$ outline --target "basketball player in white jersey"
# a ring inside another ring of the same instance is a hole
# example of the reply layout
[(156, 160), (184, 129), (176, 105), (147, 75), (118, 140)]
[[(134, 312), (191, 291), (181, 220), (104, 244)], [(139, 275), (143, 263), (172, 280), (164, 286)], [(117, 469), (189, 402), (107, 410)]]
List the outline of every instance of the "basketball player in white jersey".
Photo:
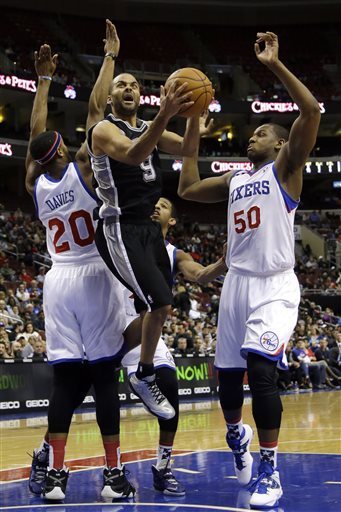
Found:
[[(176, 373), (176, 368), (173, 357), (162, 338), (160, 338), (157, 345), (153, 360), (157, 384), (164, 395), (173, 407), (176, 413), (174, 417), (167, 420), (158, 418), (160, 430), (156, 464), (152, 466), (154, 488), (167, 495), (180, 496), (185, 495), (185, 488), (174, 476), (171, 469), (171, 455), (178, 424), (179, 412), (178, 383)], [(172, 275), (180, 272), (185, 279), (202, 284), (206, 284), (226, 272), (226, 265), (223, 258), (212, 264), (205, 267), (198, 263), (188, 254), (166, 241), (168, 229), (176, 224), (176, 215), (174, 206), (168, 198), (161, 197), (155, 205), (152, 217), (153, 221), (160, 223), (171, 267)], [(140, 357), (141, 347), (139, 346), (125, 354), (122, 360), (122, 365), (127, 368), (128, 376), (136, 372)], [(126, 290), (125, 294), (128, 323), (137, 315), (130, 292)]]
[[(115, 280), (99, 255), (94, 240), (96, 224), (91, 217), (96, 203), (91, 183), (92, 175), (85, 144), (83, 144), (72, 161), (61, 136), (57, 131), (46, 131), (48, 90), (56, 67), (57, 55), (52, 56), (49, 45), (43, 45), (35, 56), (35, 65), (38, 77), (38, 86), (31, 117), (31, 133), (26, 162), (26, 187), (34, 200), (38, 216), (46, 229), (47, 247), (52, 260), (52, 267), (46, 276), (44, 284), (44, 306), (48, 361), (53, 365), (54, 379), (48, 414), (49, 445), (45, 452), (49, 453), (48, 471), (44, 473), (44, 445), (34, 453), (29, 489), (49, 500), (59, 500), (64, 499), (69, 470), (64, 466), (65, 447), (75, 402), (79, 392), (78, 387), (83, 378), (85, 353), (89, 366), (91, 381), (96, 391), (96, 413), (104, 446), (107, 466), (104, 470), (102, 496), (111, 498), (133, 497), (135, 490), (126, 479), (124, 468), (120, 463), (119, 442), (119, 404), (116, 368), (120, 361), (124, 343), (123, 334), (126, 324), (121, 283)], [(114, 61), (118, 54), (120, 43), (114, 26), (108, 19), (106, 23), (105, 56), (99, 75), (90, 98), (87, 127), (103, 118), (109, 87), (114, 71)], [(38, 485), (44, 481), (43, 489)]]
[[(315, 143), (320, 120), (319, 104), (309, 91), (285, 66), (278, 58), (278, 38), (273, 32), (257, 33), (255, 52), (260, 62), (275, 74), (299, 108), (299, 115), (293, 124), (289, 133), (283, 127), (269, 123), (258, 127), (248, 141), (247, 156), (253, 164), (252, 172), (241, 171), (200, 181), (196, 156), (184, 160), (178, 191), (182, 198), (203, 202), (215, 202), (229, 199), (228, 212), (228, 247), (226, 263), (229, 270), (222, 291), (219, 311), (217, 345), (215, 364), (219, 372), (219, 386), (220, 400), (227, 426), (227, 443), (233, 452), (236, 475), (240, 484), (247, 485), (252, 479), (252, 458), (249, 449), (253, 433), (251, 427), (242, 423), (243, 381), (246, 368), (253, 400), (252, 407), (260, 444), (260, 461), (257, 480), (249, 487), (251, 507), (275, 507), (282, 493), (277, 463), (277, 449), (282, 410), (282, 406), (276, 383), (276, 366), (286, 367), (285, 348), (296, 323), (300, 296), (298, 282), (293, 270), (295, 261), (293, 228), (295, 213), (302, 189), (304, 164)], [(198, 120), (192, 119), (191, 124), (197, 124), (198, 133)]]

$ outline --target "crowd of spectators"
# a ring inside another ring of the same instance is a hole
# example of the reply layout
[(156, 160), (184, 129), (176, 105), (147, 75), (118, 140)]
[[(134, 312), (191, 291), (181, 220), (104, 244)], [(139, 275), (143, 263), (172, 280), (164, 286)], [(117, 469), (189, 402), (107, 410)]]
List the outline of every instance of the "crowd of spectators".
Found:
[[(44, 276), (49, 267), (49, 260), (46, 250), (44, 230), (39, 221), (18, 209), (14, 212), (6, 212), (3, 207), (0, 214), (0, 360), (9, 358), (22, 359), (46, 360), (44, 314), (42, 305)], [(278, 384), (281, 390), (302, 389), (315, 389), (339, 387), (341, 382), (341, 318), (329, 307), (324, 308), (304, 297), (306, 291), (316, 288), (320, 290), (331, 290), (335, 293), (341, 293), (340, 272), (323, 259), (314, 257), (307, 246), (301, 257), (297, 259), (296, 270), (301, 286), (302, 296), (298, 322), (286, 351), (290, 372), (280, 371)], [(223, 277), (205, 286), (186, 281), (180, 274), (176, 277), (174, 285), (174, 307), (163, 328), (163, 338), (174, 357), (210, 356), (215, 354), (219, 300)], [(190, 226), (180, 223), (173, 228), (168, 241), (192, 255), (194, 260), (204, 265), (211, 263), (220, 257), (226, 237), (226, 226), (210, 225), (204, 232), (198, 224)], [(318, 226), (322, 226), (320, 213), (312, 212), (306, 221)], [(329, 227), (333, 225), (334, 219), (333, 215), (324, 217), (324, 227), (330, 221)]]

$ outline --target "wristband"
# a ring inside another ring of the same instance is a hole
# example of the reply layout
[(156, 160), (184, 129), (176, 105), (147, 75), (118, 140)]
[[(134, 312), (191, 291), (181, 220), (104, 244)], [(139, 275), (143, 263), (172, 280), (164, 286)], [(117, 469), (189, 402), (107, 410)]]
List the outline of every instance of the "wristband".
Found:
[(107, 52), (104, 57), (110, 57), (113, 59), (111, 60), (116, 60), (116, 59), (118, 55), (117, 55), (112, 52)]
[(41, 74), (38, 78), (40, 79), (52, 81), (52, 76), (42, 75)]

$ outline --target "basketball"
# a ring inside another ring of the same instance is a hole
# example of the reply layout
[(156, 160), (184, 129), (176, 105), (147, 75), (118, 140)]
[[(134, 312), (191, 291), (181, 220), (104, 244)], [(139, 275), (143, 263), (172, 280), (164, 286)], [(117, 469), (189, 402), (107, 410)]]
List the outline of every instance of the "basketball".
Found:
[(188, 84), (185, 92), (192, 91), (192, 97), (189, 99), (195, 103), (185, 110), (178, 113), (178, 115), (186, 118), (200, 115), (207, 109), (213, 98), (213, 90), (211, 81), (208, 78), (202, 71), (194, 68), (183, 68), (176, 71), (169, 76), (165, 84), (166, 93), (173, 80), (177, 80), (181, 86), (186, 81)]

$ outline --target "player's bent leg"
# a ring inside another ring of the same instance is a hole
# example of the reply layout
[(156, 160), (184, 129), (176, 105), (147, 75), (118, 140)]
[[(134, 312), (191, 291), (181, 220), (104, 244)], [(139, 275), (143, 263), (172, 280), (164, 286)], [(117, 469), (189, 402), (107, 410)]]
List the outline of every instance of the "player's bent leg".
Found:
[(156, 378), (157, 384), (175, 410), (175, 416), (168, 420), (158, 419), (160, 429), (160, 433), (156, 464), (152, 466), (153, 480), (154, 488), (166, 495), (177, 496), (184, 496), (186, 491), (184, 486), (175, 478), (171, 468), (171, 457), (174, 440), (178, 426), (179, 412), (178, 383), (175, 369), (168, 367), (161, 367), (156, 369)]
[(153, 359), (156, 348), (166, 316), (170, 310), (170, 305), (166, 305), (153, 310), (145, 315), (143, 322), (142, 329), (141, 359), (136, 373), (129, 376), (129, 383), (132, 390), (142, 401), (147, 409), (155, 416), (165, 419), (171, 419), (175, 414), (174, 409), (157, 385), (154, 370)]
[(252, 409), (258, 432), (260, 447), (260, 462), (258, 470), (258, 477), (255, 483), (253, 483), (250, 489), (251, 494), (250, 505), (253, 508), (269, 508), (276, 507), (283, 493), (277, 466), (277, 452), (279, 431), (281, 423), (282, 405), (278, 389), (276, 383), (277, 382), (276, 361), (273, 361), (261, 355), (249, 353), (247, 357), (248, 373), (249, 383), (252, 396)]
[(219, 396), (227, 427), (226, 441), (234, 456), (234, 467), (236, 476), (239, 484), (245, 486), (252, 480), (252, 474), (253, 458), (250, 452), (250, 447), (253, 436), (253, 431), (250, 426), (242, 423), (242, 408), (244, 395), (243, 388), (243, 382), (245, 370), (242, 369), (238, 370), (219, 370)]

